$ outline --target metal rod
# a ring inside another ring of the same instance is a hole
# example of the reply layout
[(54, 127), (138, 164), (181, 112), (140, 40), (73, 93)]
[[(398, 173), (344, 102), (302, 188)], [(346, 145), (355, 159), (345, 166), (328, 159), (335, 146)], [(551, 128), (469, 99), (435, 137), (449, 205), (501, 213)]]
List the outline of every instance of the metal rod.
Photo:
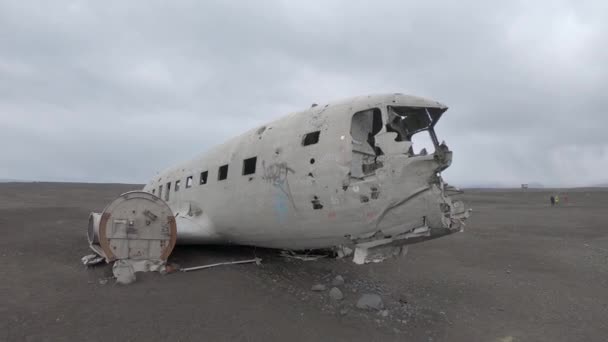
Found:
[(239, 264), (250, 263), (254, 263), (258, 264), (260, 263), (262, 259), (258, 258), (247, 260), (229, 262), (225, 262), (207, 265), (193, 267), (185, 268), (181, 268), (180, 271), (185, 272), (209, 268), (224, 265)]

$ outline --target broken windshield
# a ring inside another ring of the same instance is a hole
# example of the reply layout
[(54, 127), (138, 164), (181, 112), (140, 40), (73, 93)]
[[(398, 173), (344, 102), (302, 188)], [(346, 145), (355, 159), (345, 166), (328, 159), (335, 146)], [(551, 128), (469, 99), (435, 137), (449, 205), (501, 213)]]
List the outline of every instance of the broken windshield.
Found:
[(432, 128), (442, 114), (444, 110), (439, 108), (409, 107), (388, 106), (389, 112), (387, 126), (387, 131), (391, 132), (395, 132), (398, 134), (397, 141), (411, 141), (411, 137), (416, 133)]

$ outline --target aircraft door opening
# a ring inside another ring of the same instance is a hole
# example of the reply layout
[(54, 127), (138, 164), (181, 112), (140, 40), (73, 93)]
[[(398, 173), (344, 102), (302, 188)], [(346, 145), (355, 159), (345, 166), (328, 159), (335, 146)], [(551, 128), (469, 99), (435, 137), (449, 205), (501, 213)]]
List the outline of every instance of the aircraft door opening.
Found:
[(376, 161), (377, 156), (384, 154), (380, 148), (376, 147), (375, 142), (375, 136), (382, 130), (383, 124), (381, 111), (377, 108), (370, 109), (358, 112), (353, 115), (351, 123), (352, 151), (351, 178), (361, 179), (373, 174), (376, 169), (383, 166)]

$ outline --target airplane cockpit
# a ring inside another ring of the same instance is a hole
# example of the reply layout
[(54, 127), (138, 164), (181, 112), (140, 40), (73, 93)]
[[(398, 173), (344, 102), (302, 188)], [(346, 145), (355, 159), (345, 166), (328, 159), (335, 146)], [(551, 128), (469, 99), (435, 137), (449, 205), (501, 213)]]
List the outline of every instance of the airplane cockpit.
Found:
[(358, 112), (353, 115), (351, 125), (351, 132), (353, 147), (353, 155), (351, 171), (351, 178), (362, 179), (374, 174), (376, 170), (384, 165), (380, 156), (401, 154), (413, 157), (434, 154), (441, 164), (448, 164), (446, 157), (449, 150), (445, 143), (439, 143), (434, 127), (447, 108), (427, 107), (388, 106), (384, 121), (380, 108), (374, 108)]

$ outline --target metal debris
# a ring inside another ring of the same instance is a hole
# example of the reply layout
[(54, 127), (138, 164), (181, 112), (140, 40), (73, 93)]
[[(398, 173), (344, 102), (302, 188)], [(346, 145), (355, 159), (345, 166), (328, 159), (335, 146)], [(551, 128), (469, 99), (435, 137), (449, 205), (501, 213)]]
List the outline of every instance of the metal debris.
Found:
[(98, 264), (104, 261), (106, 259), (105, 258), (96, 254), (91, 254), (89, 255), (84, 256), (81, 258), (81, 262), (86, 266), (90, 266)]
[(251, 263), (255, 263), (260, 266), (262, 259), (260, 258), (254, 258), (254, 259), (238, 261), (228, 262), (224, 262), (206, 265), (193, 267), (185, 268), (181, 268), (180, 271), (185, 272), (209, 268), (219, 266), (225, 265), (240, 264)]
[(122, 284), (130, 284), (136, 280), (135, 272), (163, 272), (165, 268), (165, 262), (162, 260), (143, 260), (123, 259), (115, 260), (112, 270), (117, 283)]
[(393, 245), (388, 242), (377, 240), (357, 245), (353, 258), (353, 262), (357, 264), (363, 264), (372, 262), (375, 263), (381, 262), (388, 258), (404, 256), (408, 253), (408, 245)]
[(116, 283), (126, 285), (132, 283), (136, 280), (135, 272), (131, 264), (122, 259), (121, 259), (114, 262), (112, 270), (114, 275), (116, 279)]
[(285, 250), (280, 252), (281, 256), (288, 258), (296, 259), (304, 261), (315, 261), (319, 259), (327, 257), (327, 255), (303, 254), (296, 253), (293, 251), (289, 251)]

